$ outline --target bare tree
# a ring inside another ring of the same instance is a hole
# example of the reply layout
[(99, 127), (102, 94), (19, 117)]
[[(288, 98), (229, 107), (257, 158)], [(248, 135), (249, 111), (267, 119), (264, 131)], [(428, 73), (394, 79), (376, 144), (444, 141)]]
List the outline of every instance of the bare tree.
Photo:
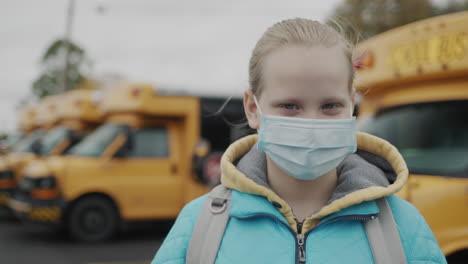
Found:
[(445, 5), (436, 5), (429, 0), (343, 0), (333, 11), (329, 19), (350, 22), (345, 27), (353, 26), (358, 31), (359, 31), (364, 39), (396, 27), (429, 17), (468, 9), (468, 0), (451, 0)]

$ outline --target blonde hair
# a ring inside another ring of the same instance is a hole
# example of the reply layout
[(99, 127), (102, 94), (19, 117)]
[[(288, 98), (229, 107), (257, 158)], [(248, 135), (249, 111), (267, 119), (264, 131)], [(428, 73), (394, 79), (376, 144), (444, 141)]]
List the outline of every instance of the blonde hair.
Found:
[(262, 36), (257, 42), (250, 59), (249, 64), (249, 80), (250, 88), (255, 95), (259, 97), (262, 90), (262, 64), (267, 55), (275, 50), (288, 45), (307, 45), (309, 46), (322, 45), (326, 47), (331, 47), (337, 45), (341, 45), (345, 55), (349, 64), (350, 75), (349, 86), (351, 89), (355, 74), (352, 57), (352, 52), (354, 44), (345, 37), (343, 33), (343, 28), (335, 21), (331, 21), (334, 27), (312, 20), (300, 18), (295, 18), (279, 22), (268, 28)]

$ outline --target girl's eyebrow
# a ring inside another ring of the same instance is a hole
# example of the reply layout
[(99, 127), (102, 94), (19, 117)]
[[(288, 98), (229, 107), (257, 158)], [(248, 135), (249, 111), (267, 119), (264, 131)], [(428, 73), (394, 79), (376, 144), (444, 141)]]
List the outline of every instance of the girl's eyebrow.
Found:
[(346, 100), (346, 97), (344, 96), (329, 96), (325, 97), (321, 100), (324, 101), (342, 101)]
[(292, 103), (299, 104), (304, 100), (292, 97), (286, 97), (284, 98), (271, 100), (273, 101), (271, 103), (274, 105), (282, 103)]
[[(307, 99), (295, 97), (283, 97), (285, 98), (276, 99), (272, 100), (271, 103), (273, 105), (282, 104), (280, 103), (285, 103), (302, 104)], [(320, 102), (345, 101), (346, 99), (346, 97), (344, 96), (334, 95), (332, 96), (328, 96), (321, 99), (320, 98)]]

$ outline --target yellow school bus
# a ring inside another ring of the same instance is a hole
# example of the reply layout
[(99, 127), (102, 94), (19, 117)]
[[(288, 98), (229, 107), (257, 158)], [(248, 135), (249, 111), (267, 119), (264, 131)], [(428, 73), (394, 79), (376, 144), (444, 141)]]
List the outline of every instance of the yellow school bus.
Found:
[[(226, 106), (220, 115), (213, 115), (224, 102), (224, 98), (203, 98), (191, 96), (169, 95), (147, 84), (124, 83), (105, 92), (101, 108), (105, 115), (106, 121), (102, 126), (75, 146), (64, 156), (50, 158), (45, 161), (37, 162), (26, 171), (18, 192), (9, 204), (22, 219), (58, 226), (63, 224), (73, 238), (83, 241), (96, 241), (108, 238), (120, 227), (122, 222), (142, 220), (173, 219), (187, 202), (207, 192), (208, 188), (207, 182), (213, 177), (213, 164), (219, 166), (220, 152), (226, 148), (236, 135), (241, 136), (234, 127), (229, 126), (224, 120), (235, 121), (243, 117), (242, 103), (241, 99), (234, 99)], [(47, 180), (53, 184), (43, 187), (40, 183)]]
[(17, 181), (23, 172), (25, 164), (34, 159), (39, 150), (40, 140), (43, 136), (57, 124), (57, 116), (56, 107), (59, 100), (58, 96), (51, 96), (43, 99), (37, 106), (34, 115), (28, 108), (20, 113), (20, 121), (19, 126), (29, 133), (16, 144), (7, 155), (1, 158), (0, 165), (0, 206), (2, 209), (7, 206), (8, 200), (14, 190)]
[(408, 164), (410, 175), (408, 184), (398, 195), (414, 204), (421, 212), (432, 229), (443, 251), (446, 256), (465, 254), (468, 247), (468, 12), (461, 12), (420, 21), (383, 33), (359, 44), (356, 48), (356, 55), (359, 59), (355, 87), (362, 91), (363, 95), (359, 110), (359, 125), (360, 130), (374, 134), (391, 142), (398, 148)]
[(19, 119), (18, 126), (19, 131), (8, 135), (8, 138), (1, 143), (0, 148), (0, 155), (4, 156), (20, 141), (37, 128), (35, 117), (36, 113), (36, 106), (32, 104), (24, 106), (20, 109), (18, 119)]
[(37, 112), (37, 105), (31, 104), (23, 106), (19, 112), (19, 117), (18, 126), (22, 134), (29, 134), (37, 128), (36, 116)]
[(18, 126), (20, 130), (19, 137), (15, 142), (12, 142), (3, 146), (2, 153), (0, 157), (0, 210), (4, 211), (12, 190), (15, 186), (14, 177), (12, 173), (9, 168), (9, 165), (7, 160), (7, 156), (10, 151), (15, 148), (18, 143), (20, 143), (33, 133), (34, 130), (37, 129), (37, 125), (35, 117), (36, 115), (37, 105), (30, 104), (22, 107), (19, 112), (18, 119), (19, 119)]
[(6, 161), (0, 169), (0, 173), (4, 186), (0, 186), (0, 194), (3, 198), (0, 204), (4, 206), (8, 204), (8, 199), (16, 188), (16, 184), (23, 175), (24, 170), (35, 162), (38, 158), (53, 155), (59, 155), (64, 153), (83, 138), (87, 134), (95, 128), (102, 121), (102, 115), (93, 97), (97, 92), (86, 90), (74, 90), (62, 95), (45, 98), (40, 104), (36, 119), (36, 123), (40, 128), (22, 141), (14, 148), (12, 153), (7, 156)]

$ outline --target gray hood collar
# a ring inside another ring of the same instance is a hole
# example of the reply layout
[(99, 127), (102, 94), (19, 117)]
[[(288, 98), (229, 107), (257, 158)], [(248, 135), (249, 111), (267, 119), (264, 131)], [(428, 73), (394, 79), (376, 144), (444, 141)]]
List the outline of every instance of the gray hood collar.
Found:
[[(328, 203), (329, 204), (334, 201), (343, 197), (346, 195), (359, 190), (374, 186), (386, 187), (395, 181), (397, 176), (389, 163), (383, 158), (369, 152), (359, 150), (354, 154), (352, 154), (345, 158), (337, 168), (338, 179), (338, 183)], [(236, 166), (238, 170), (244, 174), (248, 178), (260, 185), (272, 190), (268, 182), (268, 178), (266, 172), (266, 157), (265, 153), (257, 149), (256, 144), (238, 161)]]

